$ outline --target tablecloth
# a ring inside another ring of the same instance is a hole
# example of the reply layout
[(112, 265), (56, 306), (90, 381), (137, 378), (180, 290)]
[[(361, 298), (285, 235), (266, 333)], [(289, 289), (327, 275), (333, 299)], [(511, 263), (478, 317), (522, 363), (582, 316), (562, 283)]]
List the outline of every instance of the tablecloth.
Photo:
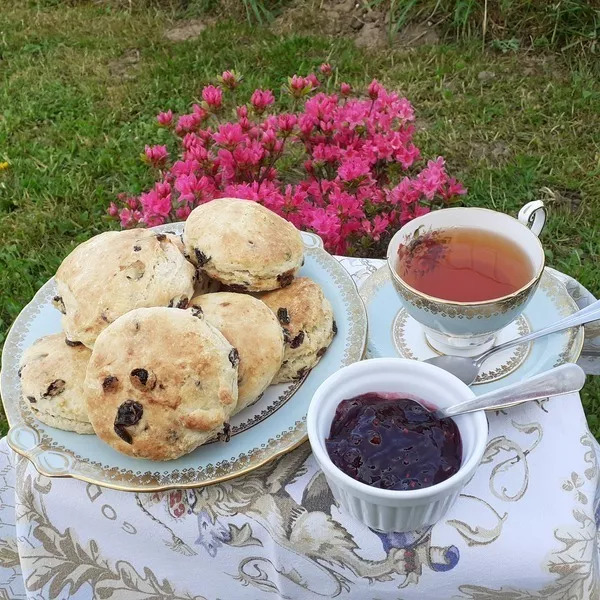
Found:
[[(434, 527), (410, 533), (382, 534), (373, 532), (339, 510), (306, 445), (242, 478), (196, 490), (146, 494), (124, 493), (69, 479), (50, 479), (38, 474), (26, 459), (17, 456), (0, 441), (0, 600), (43, 599), (110, 600), (305, 600), (338, 598), (344, 600), (444, 600), (455, 598), (474, 600), (588, 600), (600, 598), (600, 493), (597, 443), (589, 432), (578, 394), (526, 405), (489, 415), (490, 433), (482, 464), (452, 510)], [(589, 373), (600, 373), (600, 329), (588, 327), (582, 364)], [(339, 258), (359, 285), (382, 261)], [(581, 307), (594, 298), (574, 280), (561, 276)]]

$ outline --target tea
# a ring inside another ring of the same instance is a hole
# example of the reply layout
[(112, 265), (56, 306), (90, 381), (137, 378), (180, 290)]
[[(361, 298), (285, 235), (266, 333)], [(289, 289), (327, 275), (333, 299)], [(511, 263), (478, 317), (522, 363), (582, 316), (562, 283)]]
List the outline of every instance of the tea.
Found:
[(408, 243), (399, 247), (398, 275), (411, 287), (430, 296), (455, 302), (473, 302), (490, 300), (508, 295), (525, 286), (533, 277), (533, 266), (526, 253), (509, 239), (493, 232), (467, 228), (449, 228), (419, 233)]

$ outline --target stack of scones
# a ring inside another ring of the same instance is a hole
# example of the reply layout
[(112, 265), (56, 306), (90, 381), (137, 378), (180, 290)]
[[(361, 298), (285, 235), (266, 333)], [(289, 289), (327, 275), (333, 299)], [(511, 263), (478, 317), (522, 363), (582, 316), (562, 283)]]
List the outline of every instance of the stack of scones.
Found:
[(257, 400), (269, 385), (302, 379), (326, 351), (336, 332), (333, 312), (319, 285), (307, 278), (295, 276), (303, 263), (303, 244), (299, 231), (290, 223), (256, 202), (222, 197), (197, 207), (186, 220), (183, 236), (140, 229), (102, 233), (76, 247), (65, 259), (56, 273), (55, 307), (62, 312), (63, 333), (44, 336), (27, 349), (21, 360), (20, 376), (23, 399), (37, 419), (50, 426), (83, 434), (95, 434), (118, 451), (136, 457), (158, 460), (176, 459), (210, 440), (229, 439), (229, 418)]

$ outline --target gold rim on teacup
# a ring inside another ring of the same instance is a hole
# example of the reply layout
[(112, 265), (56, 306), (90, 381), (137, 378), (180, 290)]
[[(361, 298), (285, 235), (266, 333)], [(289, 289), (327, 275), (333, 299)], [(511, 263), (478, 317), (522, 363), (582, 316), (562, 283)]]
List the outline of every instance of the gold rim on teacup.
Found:
[[(395, 238), (401, 234), (404, 228), (403, 227), (394, 234), (388, 246), (387, 257), (387, 263), (393, 278), (401, 285), (413, 294), (422, 298), (430, 302), (458, 306), (479, 306), (489, 304), (499, 303), (517, 296), (539, 282), (543, 274), (545, 266), (545, 254), (541, 243), (537, 235), (533, 234), (538, 243), (542, 258), (541, 265), (532, 278), (523, 286), (510, 294), (488, 300), (464, 302), (460, 301), (453, 301), (429, 295), (418, 290), (407, 283), (403, 280), (396, 270), (393, 261), (397, 252), (397, 248), (392, 252)], [(516, 221), (524, 229), (529, 233), (532, 233), (528, 227), (518, 220), (503, 213), (489, 209), (477, 207), (455, 207), (455, 208), (440, 209), (446, 211), (457, 211), (467, 209), (471, 211), (482, 211), (488, 213), (493, 213), (502, 214)], [(409, 223), (412, 225), (420, 221), (425, 221), (430, 213), (414, 219)]]

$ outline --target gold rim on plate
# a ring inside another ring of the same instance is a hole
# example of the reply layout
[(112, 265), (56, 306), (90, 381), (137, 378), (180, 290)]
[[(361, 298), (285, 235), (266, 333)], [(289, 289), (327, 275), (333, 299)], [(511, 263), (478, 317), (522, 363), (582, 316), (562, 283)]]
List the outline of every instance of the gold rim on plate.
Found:
[[(29, 331), (31, 319), (47, 304), (54, 290), (54, 283), (52, 278), (39, 290), (13, 323), (5, 342), (0, 375), (0, 389), (10, 429), (7, 438), (8, 444), (14, 451), (28, 459), (40, 474), (50, 477), (69, 477), (100, 486), (126, 492), (154, 492), (172, 489), (184, 489), (212, 485), (245, 475), (297, 448), (307, 441), (305, 417), (295, 422), (290, 421), (289, 426), (270, 438), (261, 440), (253, 449), (230, 460), (224, 455), (220, 462), (193, 469), (137, 472), (114, 465), (107, 465), (78, 455), (68, 448), (61, 446), (40, 428), (39, 424), (22, 403), (17, 373), (23, 340)], [(306, 254), (312, 257), (335, 285), (348, 314), (348, 331), (340, 358), (340, 367), (362, 359), (365, 354), (367, 339), (367, 317), (364, 302), (352, 277), (336, 259), (324, 250), (320, 238), (313, 234), (303, 234)], [(154, 228), (158, 231), (181, 230), (183, 224), (171, 224)], [(48, 458), (62, 461), (62, 466), (49, 468)]]

